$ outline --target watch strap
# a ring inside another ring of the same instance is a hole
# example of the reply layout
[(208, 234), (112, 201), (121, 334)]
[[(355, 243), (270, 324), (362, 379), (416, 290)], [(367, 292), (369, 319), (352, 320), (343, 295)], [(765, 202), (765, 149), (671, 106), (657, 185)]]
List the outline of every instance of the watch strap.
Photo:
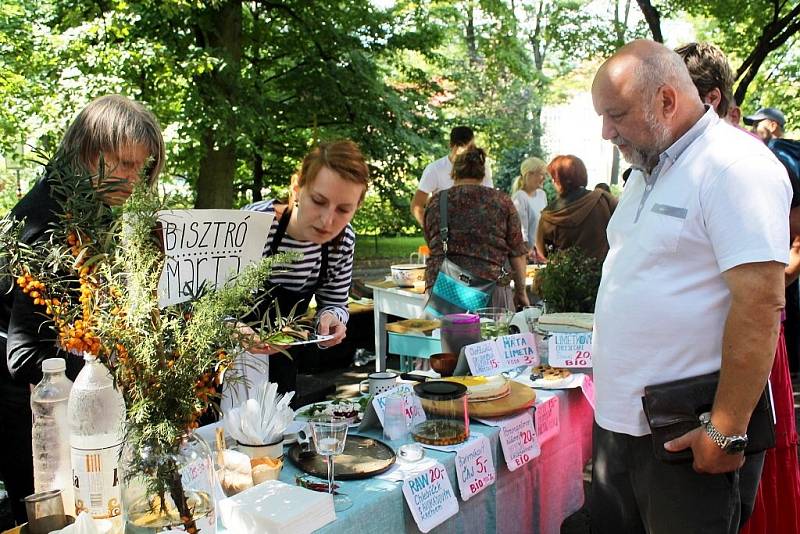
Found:
[(747, 441), (747, 434), (727, 436), (723, 434), (715, 427), (711, 421), (710, 412), (706, 412), (700, 415), (699, 419), (707, 434), (716, 445), (725, 452), (731, 452), (735, 453), (741, 451), (729, 451), (729, 447), (733, 441), (739, 441), (743, 440)]

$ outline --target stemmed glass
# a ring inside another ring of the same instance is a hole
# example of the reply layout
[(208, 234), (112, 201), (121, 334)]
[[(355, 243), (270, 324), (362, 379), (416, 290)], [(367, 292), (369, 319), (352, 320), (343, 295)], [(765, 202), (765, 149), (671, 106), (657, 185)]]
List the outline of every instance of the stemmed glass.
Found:
[(346, 510), (352, 506), (352, 501), (347, 495), (334, 492), (334, 456), (342, 453), (345, 446), (349, 421), (345, 418), (333, 416), (319, 416), (310, 420), (313, 439), (317, 453), (326, 457), (328, 478), (328, 491), (333, 497), (335, 511), (339, 512)]
[(537, 305), (525, 306), (523, 309), (523, 314), (527, 324), (530, 333), (534, 333), (538, 326), (538, 318), (545, 313), (545, 306), (543, 301)]

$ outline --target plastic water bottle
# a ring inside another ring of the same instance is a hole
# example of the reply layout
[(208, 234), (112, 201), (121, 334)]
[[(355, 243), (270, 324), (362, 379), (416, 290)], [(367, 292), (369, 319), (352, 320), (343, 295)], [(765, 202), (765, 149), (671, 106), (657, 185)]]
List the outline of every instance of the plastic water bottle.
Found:
[(57, 489), (61, 489), (65, 514), (75, 516), (71, 471), (71, 459), (67, 408), (72, 382), (65, 376), (66, 362), (61, 358), (49, 358), (42, 362), (43, 378), (34, 388), (31, 394), (31, 407), (33, 415), (32, 438), (34, 477), (34, 489), (36, 493)]
[(93, 517), (111, 519), (114, 533), (121, 533), (123, 529), (122, 514), (120, 456), (124, 436), (125, 406), (123, 396), (114, 386), (111, 373), (95, 356), (87, 353), (84, 357), (85, 365), (77, 377), (69, 397), (68, 412), (70, 431), (73, 488), (77, 513), (88, 511)]

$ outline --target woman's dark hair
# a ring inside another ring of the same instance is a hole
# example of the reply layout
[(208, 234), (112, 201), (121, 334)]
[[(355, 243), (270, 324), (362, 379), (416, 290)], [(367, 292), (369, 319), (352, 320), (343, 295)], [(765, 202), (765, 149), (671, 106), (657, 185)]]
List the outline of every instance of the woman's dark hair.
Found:
[(456, 126), (451, 130), (449, 142), (451, 147), (461, 147), (467, 145), (473, 140), (474, 136), (472, 129), (466, 126)]
[(562, 155), (554, 158), (548, 166), (548, 171), (554, 181), (558, 183), (561, 190), (559, 196), (563, 197), (578, 189), (587, 185), (588, 179), (588, 174), (585, 166), (581, 159), (573, 155)]
[(600, 189), (606, 192), (611, 193), (611, 190), (609, 185), (603, 182), (601, 182), (595, 185), (595, 189)]
[(466, 179), (483, 179), (485, 175), (485, 167), (486, 155), (483, 149), (475, 147), (471, 147), (456, 157), (453, 163), (452, 176), (453, 180)]

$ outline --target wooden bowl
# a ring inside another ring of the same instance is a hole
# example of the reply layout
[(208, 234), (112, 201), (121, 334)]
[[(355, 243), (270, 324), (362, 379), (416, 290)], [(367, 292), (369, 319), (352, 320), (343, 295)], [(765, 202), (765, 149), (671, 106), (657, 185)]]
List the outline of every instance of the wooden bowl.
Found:
[(441, 375), (443, 377), (447, 377), (452, 376), (458, 361), (458, 356), (456, 353), (442, 353), (432, 354), (429, 359), (431, 368)]

